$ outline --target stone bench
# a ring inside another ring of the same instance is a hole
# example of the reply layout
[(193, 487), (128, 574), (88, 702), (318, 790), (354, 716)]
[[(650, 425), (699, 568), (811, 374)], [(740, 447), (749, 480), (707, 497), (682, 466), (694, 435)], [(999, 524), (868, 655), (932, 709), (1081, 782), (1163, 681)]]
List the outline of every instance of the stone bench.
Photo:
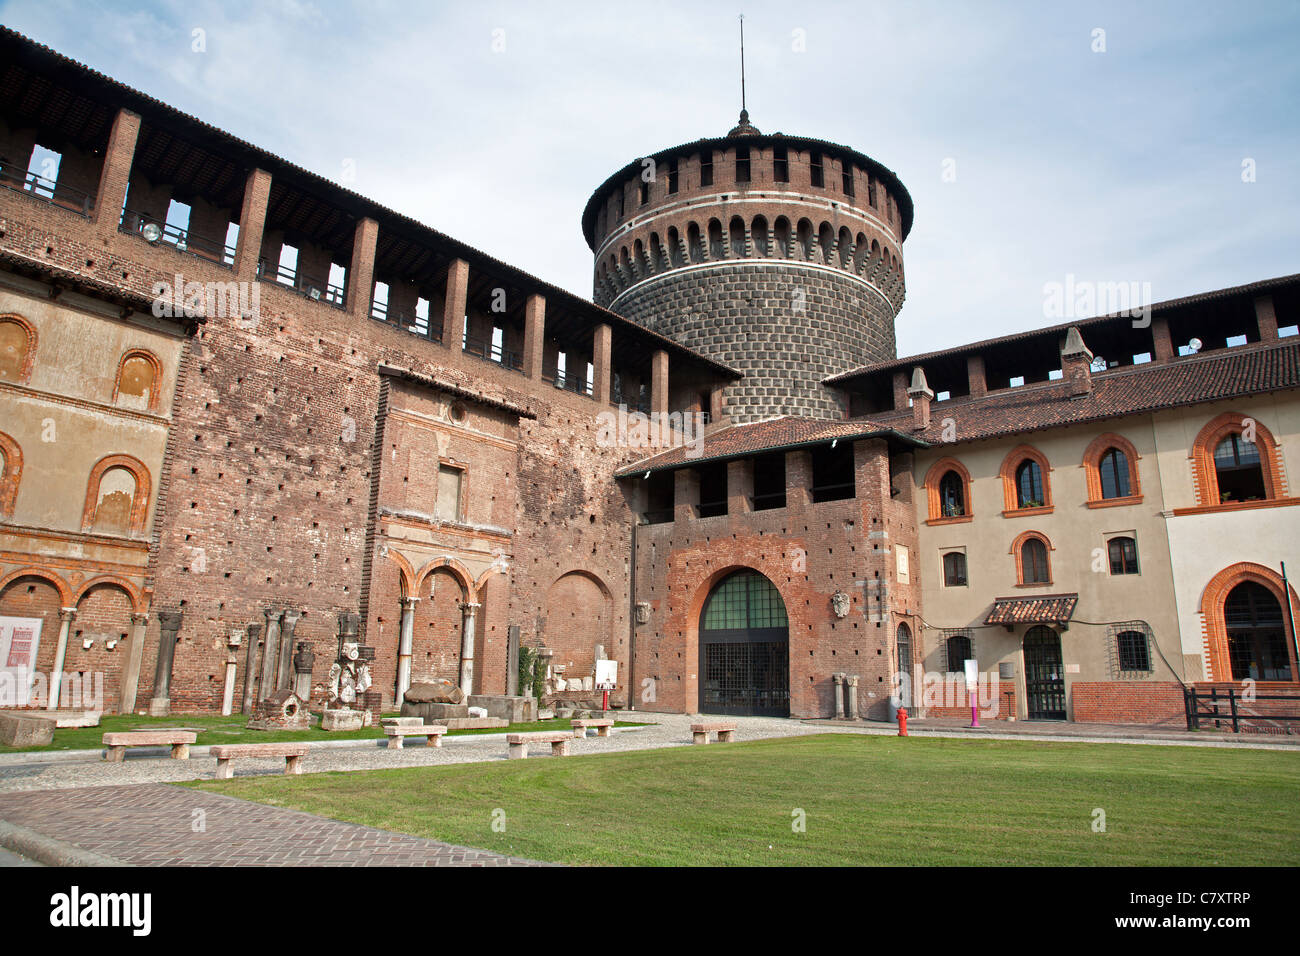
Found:
[(550, 743), (552, 747), (552, 756), (567, 756), (569, 752), (569, 742), (574, 738), (571, 733), (540, 732), (540, 733), (507, 734), (508, 759), (526, 759), (528, 755), (528, 745), (533, 744)]
[(718, 742), (731, 742), (737, 725), (733, 722), (707, 722), (705, 723), (695, 723), (691, 725), (694, 744), (709, 744), (709, 733), (716, 732)]
[(596, 728), (598, 737), (609, 737), (614, 721), (610, 719), (571, 719), (574, 738), (585, 738), (587, 728)]
[(134, 732), (111, 732), (103, 734), (102, 742), (106, 748), (105, 760), (113, 762), (123, 762), (126, 748), (144, 746), (171, 746), (170, 759), (189, 759), (189, 746), (196, 742), (196, 733), (186, 731), (136, 731)]
[(427, 738), (426, 746), (433, 747), (442, 747), (441, 738), (449, 731), (446, 725), (420, 724), (387, 724), (383, 725), (383, 731), (387, 738), (387, 749), (403, 749), (404, 738), (408, 736), (423, 736)]
[(216, 779), (230, 779), (233, 775), (231, 760), (241, 758), (261, 758), (284, 757), (286, 761), (285, 775), (297, 775), (303, 773), (302, 761), (309, 749), (306, 743), (261, 743), (259, 744), (241, 744), (215, 745), (211, 747), (209, 753), (217, 759)]

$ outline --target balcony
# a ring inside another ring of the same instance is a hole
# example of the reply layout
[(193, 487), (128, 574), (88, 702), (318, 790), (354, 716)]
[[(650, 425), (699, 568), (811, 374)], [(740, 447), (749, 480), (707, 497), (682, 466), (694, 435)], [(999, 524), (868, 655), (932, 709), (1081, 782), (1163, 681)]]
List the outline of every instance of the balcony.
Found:
[(465, 336), (463, 340), (463, 353), (500, 365), (509, 370), (522, 374), (523, 370), (522, 357), (520, 353), (506, 349), (495, 344), (489, 339)]
[(442, 328), (432, 328), (428, 317), (421, 317), (412, 312), (394, 312), (390, 314), (386, 302), (372, 302), (371, 311), (371, 317), (376, 320), (402, 329), (436, 344), (442, 344)]
[(0, 157), (0, 186), (44, 202), (67, 209), (89, 219), (94, 207), (94, 196), (73, 188), (59, 185), (54, 181), (24, 170)]
[(183, 230), (171, 225), (160, 219), (125, 208), (119, 223), (119, 232), (136, 235), (153, 245), (163, 244), (226, 268), (233, 268), (236, 252), (235, 247), (213, 238), (200, 236), (188, 230)]
[(334, 308), (342, 310), (346, 308), (345, 289), (329, 283), (327, 279), (303, 275), (279, 265), (271, 266), (265, 258), (259, 259), (257, 277), (264, 281), (270, 281), (288, 288), (308, 299), (326, 304)]

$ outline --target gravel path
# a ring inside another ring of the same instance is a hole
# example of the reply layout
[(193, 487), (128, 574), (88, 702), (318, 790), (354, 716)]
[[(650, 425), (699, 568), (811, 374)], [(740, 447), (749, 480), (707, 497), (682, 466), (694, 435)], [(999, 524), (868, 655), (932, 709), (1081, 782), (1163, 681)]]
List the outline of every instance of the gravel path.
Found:
[[(131, 753), (123, 763), (109, 763), (89, 755), (73, 763), (72, 754), (54, 752), (0, 755), (0, 792), (26, 791), (183, 781), (215, 778), (215, 759), (194, 750), (191, 759), (183, 761)], [(346, 747), (313, 748), (305, 760), (305, 772), (350, 771), (506, 760), (505, 733), (444, 737), (442, 748), (427, 748), (418, 741), (409, 741), (402, 751), (386, 750), (382, 741)], [(1296, 749), (1281, 741), (1236, 741), (1165, 735), (1115, 737), (1115, 729), (1068, 724), (1032, 730), (1021, 724), (1012, 733), (995, 730), (966, 731), (958, 727), (929, 727), (913, 725), (914, 736), (1093, 742), (1118, 742), (1161, 745), (1226, 747), (1256, 749)], [(692, 746), (690, 724), (701, 719), (698, 715), (638, 714), (635, 719), (655, 722), (639, 728), (614, 728), (611, 738), (588, 737), (571, 741), (570, 753), (580, 755), (686, 746)], [(875, 723), (835, 724), (778, 718), (736, 717), (736, 741), (830, 733), (895, 735), (894, 725)], [(284, 759), (238, 759), (233, 765), (237, 777), (282, 774)], [(529, 759), (551, 759), (547, 745), (534, 746)]]

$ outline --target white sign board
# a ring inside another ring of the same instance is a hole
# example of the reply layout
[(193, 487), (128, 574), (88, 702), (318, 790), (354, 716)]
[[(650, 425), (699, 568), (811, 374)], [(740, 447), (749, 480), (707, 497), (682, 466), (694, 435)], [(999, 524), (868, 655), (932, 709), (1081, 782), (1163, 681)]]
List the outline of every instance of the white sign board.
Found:
[(972, 659), (967, 659), (964, 664), (966, 687), (969, 692), (976, 691), (978, 684), (978, 664), (976, 660)]
[(595, 663), (596, 667), (595, 682), (595, 690), (612, 690), (616, 689), (617, 673), (617, 661), (611, 660), (597, 660)]
[(0, 617), (0, 706), (13, 707), (24, 707), (30, 704), (29, 698), (38, 653), (43, 620), (39, 618)]

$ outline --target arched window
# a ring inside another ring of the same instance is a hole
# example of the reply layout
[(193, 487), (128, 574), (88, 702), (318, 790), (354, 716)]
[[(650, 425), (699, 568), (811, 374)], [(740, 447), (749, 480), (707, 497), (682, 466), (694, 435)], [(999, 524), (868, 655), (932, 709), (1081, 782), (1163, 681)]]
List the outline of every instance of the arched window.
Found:
[(1108, 546), (1110, 569), (1110, 573), (1114, 575), (1137, 574), (1139, 570), (1136, 543), (1132, 537), (1124, 536), (1109, 539)]
[(1254, 581), (1244, 581), (1230, 591), (1223, 606), (1232, 676), (1234, 680), (1253, 679), (1271, 681), (1289, 681), (1292, 675), (1285, 635), (1283, 611), (1277, 598), (1269, 589)]
[(23, 465), (23, 458), (20, 446), (8, 435), (0, 432), (0, 520), (7, 520), (12, 516)]
[(928, 524), (958, 523), (971, 520), (972, 514), (970, 495), (970, 476), (964, 466), (954, 458), (943, 458), (930, 467), (925, 478), (929, 508)]
[(144, 533), (150, 490), (150, 473), (139, 460), (127, 455), (110, 455), (100, 460), (92, 470), (88, 484), (82, 522), (83, 532), (126, 536)]
[(0, 381), (15, 383), (24, 383), (29, 380), (35, 355), (37, 337), (35, 328), (28, 320), (15, 314), (0, 315)]
[(1001, 471), (1004, 490), (1004, 515), (1023, 513), (1041, 514), (1049, 512), (1052, 508), (1051, 493), (1048, 475), (1050, 470), (1047, 460), (1040, 452), (1028, 446), (1020, 446), (1009, 454), (1004, 460)]
[(1025, 532), (1018, 537), (1013, 545), (1013, 552), (1016, 558), (1019, 585), (1038, 585), (1051, 583), (1051, 574), (1049, 556), (1049, 544), (1046, 538), (1037, 532)]
[(726, 248), (723, 237), (723, 232), (721, 224), (717, 219), (710, 219), (708, 226), (709, 254), (713, 260), (722, 260), (726, 254)]
[(769, 246), (769, 233), (767, 221), (762, 215), (755, 217), (752, 222), (751, 231), (756, 256), (763, 257), (771, 257), (771, 250)]
[(945, 664), (947, 673), (962, 673), (964, 669), (964, 664), (966, 660), (974, 659), (973, 642), (969, 633), (953, 633), (945, 639)]
[(965, 553), (958, 551), (954, 551), (943, 554), (944, 586), (949, 587), (963, 587), (967, 585), (967, 562)]
[(1139, 503), (1142, 499), (1137, 464), (1139, 456), (1133, 444), (1118, 434), (1106, 433), (1095, 438), (1084, 452), (1083, 465), (1085, 471), (1089, 507), (1104, 507)]
[(798, 224), (797, 229), (797, 236), (802, 255), (805, 260), (811, 260), (813, 257), (813, 249), (814, 237), (812, 225), (810, 221), (806, 219), (801, 219)]
[(736, 258), (743, 258), (746, 253), (745, 228), (743, 220), (738, 216), (733, 216), (730, 221), (729, 228), (731, 255)]
[(777, 257), (788, 258), (792, 257), (791, 241), (792, 233), (790, 221), (786, 217), (780, 216), (774, 222), (775, 253)]
[(137, 348), (124, 354), (120, 363), (113, 398), (114, 404), (143, 411), (153, 411), (157, 409), (161, 382), (161, 363), (152, 353)]
[(689, 223), (687, 232), (689, 253), (690, 259), (692, 263), (699, 263), (704, 261), (704, 250), (701, 232), (699, 225), (695, 222)]
[(941, 513), (943, 517), (956, 517), (965, 515), (965, 484), (961, 476), (956, 471), (950, 470), (944, 474), (940, 482), (940, 495)]
[(1219, 442), (1214, 451), (1215, 475), (1221, 502), (1262, 500), (1267, 497), (1261, 459), (1257, 445), (1244, 440), (1241, 434), (1233, 432)]
[(1034, 508), (1041, 507), (1044, 503), (1042, 470), (1037, 462), (1029, 460), (1022, 463), (1016, 471), (1017, 508)]
[(1198, 506), (1237, 505), (1287, 497), (1276, 441), (1269, 430), (1257, 420), (1237, 413), (1224, 413), (1208, 423), (1197, 436), (1192, 449)]

